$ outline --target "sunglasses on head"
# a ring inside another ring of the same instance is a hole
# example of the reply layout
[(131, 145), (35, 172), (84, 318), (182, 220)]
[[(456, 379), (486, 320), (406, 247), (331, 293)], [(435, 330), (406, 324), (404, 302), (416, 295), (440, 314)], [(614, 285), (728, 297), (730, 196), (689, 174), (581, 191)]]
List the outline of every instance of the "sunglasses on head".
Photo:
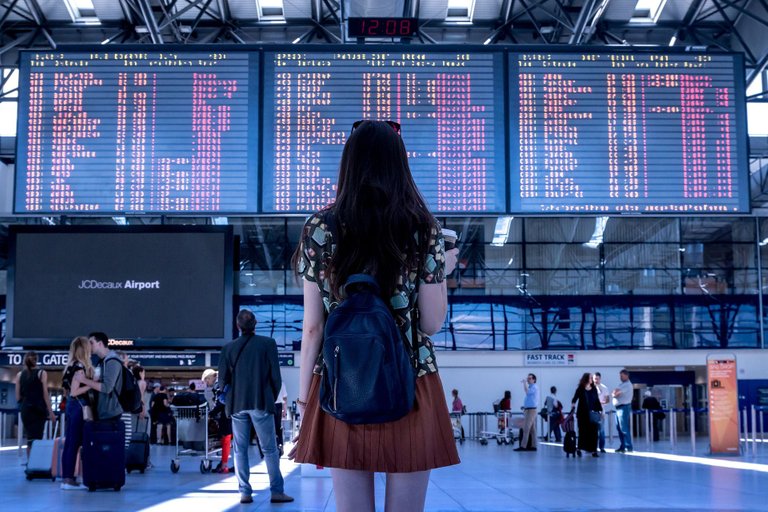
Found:
[[(393, 129), (396, 133), (400, 134), (401, 130), (401, 126), (399, 123), (392, 121), (382, 121), (384, 122)], [(352, 131), (353, 131), (358, 128), (361, 124), (370, 120), (359, 120), (355, 122), (354, 122), (352, 126)]]

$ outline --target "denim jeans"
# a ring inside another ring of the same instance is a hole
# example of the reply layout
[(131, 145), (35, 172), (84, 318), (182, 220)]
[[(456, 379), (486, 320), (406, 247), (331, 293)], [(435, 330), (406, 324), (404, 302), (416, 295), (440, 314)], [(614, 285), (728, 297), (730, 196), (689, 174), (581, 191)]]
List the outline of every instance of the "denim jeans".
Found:
[(562, 435), (561, 432), (560, 423), (563, 417), (559, 414), (554, 414), (548, 417), (549, 431), (547, 439), (549, 439), (551, 436), (553, 432), (555, 437), (555, 442), (561, 442)]
[(605, 446), (605, 438), (604, 417), (598, 425), (598, 447), (600, 450), (604, 450)]
[(78, 450), (82, 444), (84, 427), (83, 412), (82, 406), (76, 397), (69, 397), (67, 400), (65, 416), (66, 426), (65, 430), (66, 434), (62, 455), (62, 478), (67, 479), (71, 479), (75, 478), (75, 470)]
[(284, 493), (284, 481), (279, 469), (279, 459), (273, 414), (262, 410), (245, 410), (232, 415), (232, 424), (234, 443), (234, 458), (236, 475), (238, 480), (239, 490), (242, 495), (251, 496), (252, 488), (249, 482), (250, 471), (249, 454), (251, 425), (252, 423), (260, 442), (266, 464), (270, 482), (270, 489), (272, 494)]
[(620, 442), (620, 449), (633, 450), (632, 437), (630, 429), (630, 423), (631, 405), (627, 404), (616, 406), (616, 410), (617, 424)]

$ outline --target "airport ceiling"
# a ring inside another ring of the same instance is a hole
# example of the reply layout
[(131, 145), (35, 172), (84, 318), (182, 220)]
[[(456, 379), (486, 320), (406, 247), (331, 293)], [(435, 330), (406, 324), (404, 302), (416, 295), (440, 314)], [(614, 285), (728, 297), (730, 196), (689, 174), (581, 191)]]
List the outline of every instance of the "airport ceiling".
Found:
[(349, 17), (414, 17), (419, 19), (418, 36), (409, 41), (414, 44), (439, 44), (448, 43), (682, 46), (693, 46), (744, 52), (749, 66), (748, 79), (756, 77), (768, 64), (768, 0), (170, 0), (0, 0), (0, 62), (6, 66), (14, 66), (17, 50), (24, 48), (49, 48), (68, 43), (154, 43), (158, 44), (237, 43), (325, 43), (356, 42), (345, 37), (344, 22)]

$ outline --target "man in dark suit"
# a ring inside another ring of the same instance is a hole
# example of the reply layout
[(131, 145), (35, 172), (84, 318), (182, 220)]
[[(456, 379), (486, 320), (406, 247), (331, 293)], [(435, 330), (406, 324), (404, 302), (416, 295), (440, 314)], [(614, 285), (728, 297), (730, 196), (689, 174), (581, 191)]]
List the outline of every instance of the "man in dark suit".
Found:
[(236, 322), (241, 335), (231, 343), (223, 347), (219, 365), (219, 376), (222, 386), (229, 385), (229, 390), (226, 397), (226, 414), (232, 418), (235, 470), (238, 480), (242, 503), (253, 503), (251, 486), (249, 482), (250, 466), (248, 455), (251, 425), (255, 428), (262, 447), (270, 481), (271, 503), (290, 503), (294, 499), (284, 493), (284, 481), (279, 468), (279, 459), (274, 422), (274, 404), (282, 384), (279, 366), (276, 342), (271, 338), (255, 335), (256, 318), (250, 310), (241, 310), (237, 316)]

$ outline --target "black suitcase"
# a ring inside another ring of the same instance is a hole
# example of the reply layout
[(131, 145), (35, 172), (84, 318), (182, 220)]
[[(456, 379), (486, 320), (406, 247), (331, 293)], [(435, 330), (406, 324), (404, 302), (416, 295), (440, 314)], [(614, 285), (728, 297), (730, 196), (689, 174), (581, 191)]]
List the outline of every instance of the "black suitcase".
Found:
[(90, 421), (85, 423), (81, 456), (83, 484), (91, 491), (103, 488), (109, 488), (119, 491), (125, 483), (125, 426), (123, 422), (119, 421)]
[[(137, 470), (143, 474), (148, 465), (150, 451), (149, 436), (145, 431), (138, 431), (133, 433), (126, 453), (125, 469), (129, 473), (133, 470)], [(139, 421), (137, 427), (141, 426)]]
[(569, 431), (565, 433), (563, 444), (563, 449), (566, 454), (567, 459), (571, 455), (576, 455), (577, 449), (577, 439), (575, 431)]

